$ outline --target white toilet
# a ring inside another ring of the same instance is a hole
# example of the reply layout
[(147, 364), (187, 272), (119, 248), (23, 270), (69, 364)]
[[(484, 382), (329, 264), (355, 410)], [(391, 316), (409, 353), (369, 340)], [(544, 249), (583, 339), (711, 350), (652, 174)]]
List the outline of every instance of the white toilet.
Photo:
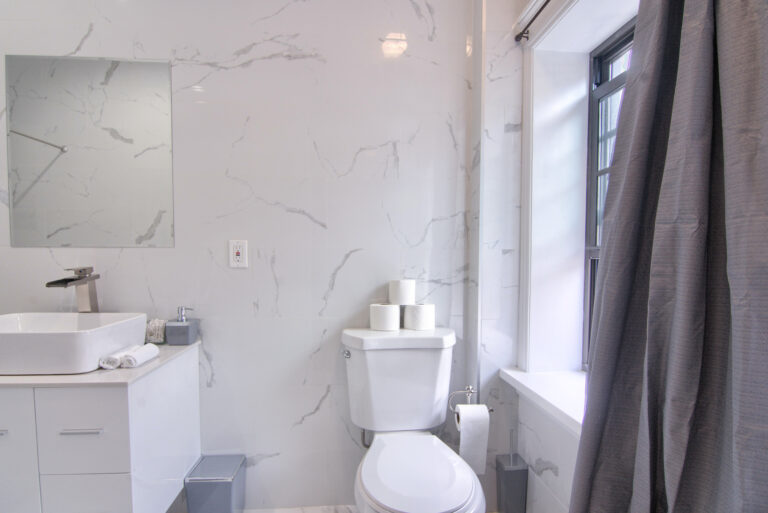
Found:
[(359, 513), (485, 513), (485, 499), (479, 480), (468, 464), (451, 449), (427, 430), (443, 423), (446, 417), (450, 375), (455, 334), (451, 329), (438, 328), (428, 331), (401, 330), (391, 332), (356, 329), (343, 330), (342, 340), (345, 350), (351, 418), (357, 426), (374, 432), (373, 442), (358, 467), (355, 485), (355, 499)]

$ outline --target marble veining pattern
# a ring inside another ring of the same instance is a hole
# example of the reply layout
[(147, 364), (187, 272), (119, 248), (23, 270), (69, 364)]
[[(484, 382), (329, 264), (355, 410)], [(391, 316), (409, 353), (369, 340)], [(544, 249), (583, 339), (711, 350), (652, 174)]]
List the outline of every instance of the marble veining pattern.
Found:
[(546, 471), (550, 471), (555, 477), (559, 476), (559, 467), (554, 463), (552, 461), (544, 460), (541, 458), (536, 458), (531, 468), (536, 475), (540, 476)]
[(274, 250), (271, 255), (269, 263), (273, 281), (274, 285), (274, 297), (273, 314), (278, 317), (280, 316), (279, 301), (280, 303), (280, 281), (276, 269), (276, 254)]
[(292, 428), (302, 425), (308, 418), (318, 413), (320, 409), (330, 393), (331, 389), (331, 385), (328, 385), (323, 395), (321, 396), (316, 405), (311, 411), (302, 415), (300, 419), (293, 423)]
[[(340, 335), (343, 328), (366, 326), (368, 303), (386, 301), (386, 281), (400, 277), (418, 278), (418, 299), (436, 303), (438, 323), (457, 330), (451, 387), (459, 390), (467, 384), (465, 369), (475, 358), (466, 354), (466, 312), (479, 278), (468, 263), (468, 246), (479, 222), (478, 211), (470, 203), (491, 142), (502, 146), (520, 134), (504, 126), (520, 123), (514, 97), (517, 52), (491, 38), (496, 58), (492, 75), (503, 107), (481, 127), (473, 127), (475, 102), (490, 70), (472, 71), (482, 37), (475, 35), (472, 57), (467, 56), (467, 37), (472, 38), (476, 3), (423, 0), (275, 0), (218, 2), (214, 13), (206, 3), (172, 0), (160, 3), (109, 1), (65, 5), (52, 0), (13, 3), (0, 16), (7, 29), (0, 33), (0, 46), (8, 53), (93, 56), (171, 61), (173, 133), (173, 217), (174, 248), (10, 248), (5, 172), (0, 173), (0, 275), (7, 294), (0, 295), (0, 312), (73, 310), (75, 296), (64, 289), (45, 289), (44, 282), (65, 275), (63, 268), (91, 264), (103, 275), (98, 284), (102, 310), (147, 312), (153, 317), (173, 319), (178, 305), (190, 306), (201, 320), (201, 422), (204, 453), (242, 452), (247, 455), (246, 508), (252, 511), (291, 513), (352, 513), (354, 507), (314, 505), (352, 504), (355, 472), (363, 453), (359, 430), (350, 420)], [(131, 160), (144, 161), (171, 148), (140, 140), (97, 110), (92, 113), (104, 138), (130, 151)], [(502, 419), (516, 401), (496, 389), (487, 372), (483, 399), (496, 408), (490, 451), (501, 452), (509, 430)], [(513, 264), (517, 249), (513, 231), (499, 227), (486, 241), (501, 241), (487, 254)], [(226, 255), (227, 239), (248, 239), (250, 267), (230, 270)], [(489, 311), (485, 322), (499, 322), (499, 337), (483, 340), (489, 354), (501, 355), (513, 322)], [(384, 58), (381, 45), (389, 33), (405, 33), (409, 47), (400, 58)], [(146, 221), (138, 225), (135, 237), (149, 236), (160, 210), (146, 209)], [(107, 64), (98, 75), (98, 84), (115, 82), (121, 70)], [(493, 511), (495, 496), (493, 469), (482, 480)], [(455, 446), (457, 434), (450, 419), (439, 433)], [(494, 263), (504, 286), (515, 287), (516, 278)], [(493, 169), (514, 169), (513, 156), (506, 154)], [(95, 194), (87, 176), (79, 182), (79, 194)], [(501, 308), (513, 308), (513, 287), (502, 298)], [(482, 140), (485, 128), (494, 140)], [(2, 137), (0, 154), (8, 150)], [(25, 273), (12, 272), (23, 263)]]
[(250, 455), (246, 457), (246, 468), (253, 467), (257, 465), (263, 461), (267, 459), (274, 458), (280, 456), (279, 451), (274, 453), (264, 454), (258, 454)]
[[(172, 209), (170, 72), (168, 65), (161, 62), (129, 62), (120, 60), (21, 56), (7, 56), (9, 153), (14, 245), (20, 246), (168, 246), (173, 244)], [(92, 34), (92, 23), (87, 38)]]
[(341, 261), (332, 272), (329, 279), (328, 286), (322, 298), (323, 302), (323, 306), (318, 313), (319, 316), (322, 316), (327, 308), (329, 299), (335, 288), (337, 276), (352, 255), (362, 250), (362, 248), (357, 248), (349, 251), (344, 255)]
[(561, 504), (569, 504), (578, 445), (578, 438), (538, 406), (524, 398), (519, 401), (518, 434), (517, 451), (529, 465), (529, 476), (535, 476), (536, 482), (535, 488), (537, 499), (545, 501), (555, 501)]
[(310, 0), (292, 0), (286, 3), (278, 8), (273, 12), (265, 16), (260, 17), (255, 20), (252, 24), (256, 24), (275, 17), (279, 15), (284, 11), (290, 7), (298, 2), (306, 2)]
[(203, 358), (200, 363), (200, 367), (203, 380), (207, 388), (212, 388), (216, 382), (215, 370), (213, 364), (213, 354), (206, 348), (204, 331), (202, 327), (199, 327), (198, 334), (201, 341), (201, 354)]
[(434, 8), (430, 3), (425, 0), (422, 2), (414, 0), (409, 0), (415, 14), (418, 19), (423, 22), (426, 27), (427, 33), (427, 39), (430, 41), (434, 41), (436, 37), (436, 26), (434, 16)]
[(217, 72), (224, 72), (251, 67), (255, 62), (279, 59), (288, 61), (301, 60), (314, 60), (322, 63), (326, 62), (325, 58), (316, 51), (305, 50), (295, 43), (301, 34), (291, 33), (287, 34), (277, 34), (248, 44), (240, 48), (232, 50), (227, 58), (221, 59), (204, 56), (198, 48), (186, 47), (180, 52), (173, 51), (172, 66), (190, 66), (198, 69), (197, 76), (193, 83), (182, 86), (173, 92), (178, 92), (200, 86)]
[(410, 240), (408, 235), (401, 230), (395, 228), (393, 224), (392, 219), (389, 213), (386, 214), (393, 236), (405, 246), (412, 248), (414, 248), (424, 243), (427, 239), (427, 237), (433, 224), (440, 222), (450, 222), (454, 221), (458, 218), (463, 219), (466, 215), (466, 211), (463, 210), (446, 216), (435, 217), (429, 220), (417, 240), (414, 241)]
[[(479, 71), (478, 83), (482, 81), (484, 93), (483, 120), (478, 143), (473, 147), (472, 172), (482, 167), (479, 214), (482, 238), (479, 242), (480, 276), (480, 339), (478, 345), (481, 391), (481, 398), (496, 410), (489, 436), (488, 464), (495, 465), (495, 455), (507, 453), (514, 445), (518, 400), (516, 394), (497, 377), (499, 368), (517, 366), (517, 332), (520, 204), (522, 89), (522, 46), (514, 41), (514, 27), (517, 15), (525, 5), (521, 0), (487, 0), (486, 5), (485, 49), (486, 61)], [(492, 471), (481, 480), (487, 495), (495, 495), (496, 484)]]
[[(398, 148), (401, 140), (388, 140), (379, 144), (375, 144), (359, 147), (354, 153), (349, 164), (346, 169), (339, 170), (329, 159), (323, 156), (318, 146), (317, 140), (312, 142), (318, 159), (323, 167), (330, 170), (336, 177), (341, 178), (345, 177), (353, 173), (357, 166), (359, 157), (369, 154), (374, 154), (383, 153), (384, 157), (382, 167), (382, 176), (386, 178), (391, 166), (397, 176), (399, 176), (400, 158)], [(418, 129), (408, 140), (407, 143), (411, 144), (418, 133)]]
[(158, 227), (162, 221), (166, 213), (166, 210), (159, 210), (155, 216), (152, 222), (145, 232), (136, 238), (136, 245), (141, 245), (145, 241), (153, 239)]
[(88, 26), (86, 33), (85, 33), (72, 51), (66, 54), (68, 56), (72, 56), (76, 55), (81, 51), (84, 44), (93, 33), (94, 24), (91, 22)]
[[(227, 179), (232, 180), (245, 186), (249, 192), (248, 198), (240, 201), (233, 211), (220, 214), (215, 217), (218, 219), (222, 219), (244, 211), (253, 203), (259, 203), (268, 206), (277, 208), (289, 214), (293, 214), (306, 217), (309, 221), (324, 229), (328, 229), (326, 223), (318, 219), (304, 209), (299, 208), (284, 204), (283, 202), (267, 199), (257, 195), (250, 183), (246, 180), (231, 173), (230, 169), (226, 169), (223, 174)], [(234, 146), (238, 141), (232, 144)]]

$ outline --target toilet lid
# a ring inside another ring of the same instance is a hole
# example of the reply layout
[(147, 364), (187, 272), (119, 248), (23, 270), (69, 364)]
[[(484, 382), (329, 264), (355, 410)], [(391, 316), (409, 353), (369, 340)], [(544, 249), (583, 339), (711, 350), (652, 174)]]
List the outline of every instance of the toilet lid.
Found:
[(445, 513), (455, 511), (464, 505), (469, 499), (474, 486), (472, 472), (468, 465), (452, 450), (430, 433), (403, 432), (377, 435), (363, 462), (360, 475), (362, 484), (370, 498), (388, 510), (400, 513), (416, 512), (425, 513)]

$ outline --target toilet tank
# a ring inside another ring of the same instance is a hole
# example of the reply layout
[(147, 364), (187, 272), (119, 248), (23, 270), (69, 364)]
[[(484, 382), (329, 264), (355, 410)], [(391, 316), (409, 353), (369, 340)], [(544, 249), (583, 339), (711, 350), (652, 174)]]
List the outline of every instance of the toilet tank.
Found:
[(347, 352), (346, 363), (351, 419), (354, 424), (362, 428), (375, 431), (423, 430), (442, 424), (445, 420), (452, 358), (452, 349), (456, 342), (454, 331), (445, 327), (427, 331), (402, 330), (390, 332), (361, 329), (347, 329), (343, 331), (342, 342)]

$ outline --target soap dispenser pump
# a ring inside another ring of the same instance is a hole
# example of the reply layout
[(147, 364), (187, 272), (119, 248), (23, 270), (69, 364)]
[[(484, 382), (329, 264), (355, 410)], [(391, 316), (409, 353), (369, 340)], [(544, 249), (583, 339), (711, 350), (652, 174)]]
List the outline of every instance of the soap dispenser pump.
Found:
[(191, 318), (187, 318), (187, 312), (194, 309), (190, 307), (182, 306), (177, 307), (177, 317), (175, 321), (168, 321), (166, 324), (166, 340), (169, 345), (188, 345), (192, 344), (197, 340), (199, 329), (199, 319)]
[(186, 313), (187, 310), (194, 310), (194, 308), (182, 306), (178, 306), (180, 307), (177, 307), (177, 317), (176, 321), (179, 322), (187, 322)]

